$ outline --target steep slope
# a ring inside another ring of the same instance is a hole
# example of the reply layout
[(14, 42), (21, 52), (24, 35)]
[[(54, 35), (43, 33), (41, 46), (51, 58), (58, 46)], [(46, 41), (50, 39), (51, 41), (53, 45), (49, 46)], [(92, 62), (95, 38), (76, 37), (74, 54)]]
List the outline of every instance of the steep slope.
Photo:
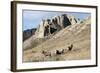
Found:
[[(51, 61), (66, 60), (76, 60), (76, 59), (80, 60), (85, 59), (89, 59), (91, 58), (90, 53), (90, 44), (91, 40), (90, 42), (91, 38), (90, 36), (91, 34), (91, 17), (89, 17), (85, 19), (80, 23), (76, 23), (75, 25), (70, 25), (66, 27), (58, 32), (51, 38), (47, 40), (41, 44), (27, 51), (24, 51), (24, 60), (22, 61), (26, 62), (30, 62), (30, 61), (34, 62), (37, 61), (35, 62), (40, 61)], [(53, 56), (48, 57), (44, 56), (41, 52), (45, 50), (48, 51), (54, 54), (51, 55)], [(65, 51), (66, 52), (60, 55), (58, 55), (54, 52), (57, 50), (61, 50), (64, 49)], [(73, 48), (71, 52), (70, 50), (68, 53), (68, 46), (71, 44), (73, 44)]]
[[(34, 48), (46, 48), (47, 49), (48, 48), (48, 49), (52, 47), (55, 48), (54, 46), (58, 46), (57, 48), (60, 48), (60, 45), (62, 45), (63, 46), (66, 45), (67, 41), (70, 44), (73, 43), (81, 39), (86, 38), (87, 37), (87, 40), (90, 37), (90, 24), (76, 24), (76, 25), (72, 26), (71, 25), (67, 27), (65, 29), (63, 29), (53, 36), (52, 38), (43, 43), (44, 43)], [(85, 36), (83, 37), (83, 36)], [(56, 43), (58, 43), (56, 44)], [(52, 43), (53, 42), (53, 43)], [(66, 43), (65, 42), (66, 42)], [(69, 42), (70, 42), (70, 43)], [(55, 43), (55, 44), (54, 44)], [(48, 45), (48, 46), (47, 45)], [(47, 46), (47, 47), (46, 47)], [(50, 46), (50, 47), (49, 46)], [(61, 48), (62, 48), (62, 47)]]

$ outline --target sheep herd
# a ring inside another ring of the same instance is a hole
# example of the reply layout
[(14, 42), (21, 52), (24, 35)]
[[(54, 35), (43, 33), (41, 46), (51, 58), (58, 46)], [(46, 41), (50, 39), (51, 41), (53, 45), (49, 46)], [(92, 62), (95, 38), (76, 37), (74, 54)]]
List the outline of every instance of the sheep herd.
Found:
[(72, 50), (73, 46), (73, 45), (72, 43), (69, 47), (68, 45), (68, 49), (63, 49), (57, 50), (59, 49), (55, 50), (54, 54), (52, 52), (48, 51), (42, 50), (42, 54), (44, 54), (46, 56), (50, 56), (55, 55), (53, 54), (58, 55), (60, 55)]
[[(73, 48), (73, 44), (71, 44), (71, 45), (66, 48), (67, 49), (63, 49), (59, 48), (61, 49), (49, 50), (43, 50), (43, 49), (39, 51), (33, 51), (32, 49), (31, 53), (30, 51), (31, 55), (29, 53), (25, 53), (27, 56), (24, 56), (24, 60), (22, 61), (26, 62), (30, 62), (28, 61), (32, 62), (45, 61), (54, 60), (58, 61), (61, 57), (60, 56), (68, 52), (72, 51)], [(28, 54), (29, 54), (30, 55), (28, 55)]]

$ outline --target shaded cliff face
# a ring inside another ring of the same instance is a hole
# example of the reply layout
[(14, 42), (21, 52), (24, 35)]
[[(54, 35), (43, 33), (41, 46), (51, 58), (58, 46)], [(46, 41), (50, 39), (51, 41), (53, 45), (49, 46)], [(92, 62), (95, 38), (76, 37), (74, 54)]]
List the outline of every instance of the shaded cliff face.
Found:
[(44, 38), (44, 37), (59, 31), (64, 28), (70, 25), (76, 24), (78, 22), (75, 18), (74, 16), (64, 14), (60, 16), (56, 16), (51, 19), (46, 19), (41, 21), (35, 33), (37, 36), (37, 38)]
[(33, 35), (35, 34), (36, 28), (32, 28), (34, 29), (30, 29), (23, 31), (23, 41), (27, 40), (29, 38)]

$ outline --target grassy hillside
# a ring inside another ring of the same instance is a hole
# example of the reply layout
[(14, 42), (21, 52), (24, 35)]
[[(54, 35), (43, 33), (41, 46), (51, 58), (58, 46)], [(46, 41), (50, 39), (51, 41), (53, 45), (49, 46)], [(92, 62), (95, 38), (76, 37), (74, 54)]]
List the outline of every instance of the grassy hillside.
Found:
[[(26, 50), (24, 50), (23, 57), (23, 62), (31, 62), (46, 61), (54, 61), (69, 60), (78, 60), (89, 59), (91, 58), (90, 54), (91, 46), (90, 48), (91, 36), (90, 38), (91, 32), (91, 22), (90, 24), (91, 20), (90, 22), (91, 19), (89, 18), (87, 19), (82, 22), (78, 24), (71, 25), (63, 29), (58, 32), (53, 36), (51, 36), (53, 37), (49, 39), (44, 42), (43, 42), (37, 46), (33, 48)], [(60, 54), (56, 54), (56, 50), (59, 50), (60, 51), (64, 50), (64, 52), (59, 55)], [(68, 51), (68, 45), (69, 47), (72, 43), (73, 45), (73, 47), (71, 51)], [(46, 53), (50, 54), (49, 53), (51, 54), (47, 56), (41, 52), (46, 51)]]

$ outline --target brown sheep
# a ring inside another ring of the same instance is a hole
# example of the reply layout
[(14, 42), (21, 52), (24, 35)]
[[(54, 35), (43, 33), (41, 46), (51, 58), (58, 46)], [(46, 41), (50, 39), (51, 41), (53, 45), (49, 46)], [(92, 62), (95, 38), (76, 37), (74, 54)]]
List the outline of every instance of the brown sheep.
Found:
[(56, 55), (60, 55), (60, 54), (64, 53), (64, 48), (62, 51), (56, 50)]
[(71, 51), (73, 47), (73, 45), (72, 43), (69, 47), (68, 45), (68, 51)]
[(43, 50), (42, 53), (43, 54), (46, 56), (51, 56), (51, 53)]

